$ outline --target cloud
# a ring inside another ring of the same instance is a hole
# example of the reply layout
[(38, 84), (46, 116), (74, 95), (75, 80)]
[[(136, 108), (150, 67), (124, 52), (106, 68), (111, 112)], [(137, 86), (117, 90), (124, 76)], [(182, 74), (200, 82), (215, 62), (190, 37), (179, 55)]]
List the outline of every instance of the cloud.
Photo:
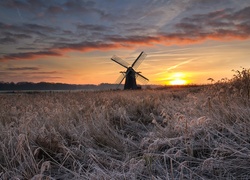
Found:
[(29, 47), (25, 46), (27, 47), (19, 47), (15, 49), (20, 50), (25, 50), (25, 51), (29, 50), (29, 51), (33, 50), (33, 51), (38, 49), (40, 48), (33, 47)]
[(84, 52), (94, 50), (107, 50), (119, 48), (123, 47), (125, 48), (129, 48), (119, 44), (111, 43), (91, 42), (84, 42), (80, 43), (76, 43), (72, 44), (64, 43), (57, 44), (56, 47), (52, 48), (50, 49), (52, 50), (44, 51), (32, 52), (18, 53), (14, 53), (5, 55), (0, 58), (0, 63), (1, 61), (14, 60), (19, 60), (28, 59), (30, 60), (39, 58), (43, 57), (56, 56), (63, 56), (63, 53), (74, 51), (80, 51)]
[[(206, 14), (195, 14), (187, 18), (183, 18), (180, 22), (175, 24), (174, 28), (175, 32), (159, 32), (151, 36), (147, 35), (134, 35), (130, 36), (112, 35), (108, 35), (104, 36), (104, 40), (108, 42), (118, 44), (121, 48), (124, 47), (134, 45), (152, 45), (157, 44), (174, 45), (192, 43), (198, 43), (207, 40), (219, 40), (223, 41), (232, 40), (242, 40), (250, 38), (250, 22), (249, 18), (250, 6), (243, 9), (235, 12), (234, 13), (233, 9), (222, 9), (224, 10), (210, 12)], [(77, 50), (84, 50), (88, 49), (86, 44), (83, 49), (76, 46), (68, 46), (68, 49)], [(102, 46), (94, 45), (92, 43), (91, 48), (102, 48)]]
[(36, 24), (27, 23), (22, 25), (23, 30), (30, 30), (32, 32), (36, 32), (51, 33), (56, 31), (56, 29), (54, 28), (49, 26), (45, 26)]
[(48, 13), (55, 14), (64, 12), (63, 8), (59, 6), (50, 6), (47, 10)]
[(88, 1), (84, 1), (72, 0), (68, 0), (63, 4), (62, 5), (65, 9), (65, 11), (76, 12), (82, 12), (84, 13), (92, 11), (94, 8), (95, 2), (90, 0)]
[(44, 9), (46, 9), (45, 12), (47, 13), (42, 13), (42, 16), (40, 17), (47, 16), (54, 17), (57, 15), (64, 15), (71, 14), (69, 15), (75, 14), (73, 15), (80, 14), (89, 14), (93, 13), (95, 14), (102, 15), (104, 12), (101, 10), (97, 8), (95, 8), (95, 1), (88, 0), (88, 1), (71, 0), (68, 0), (64, 1), (51, 1), (50, 3), (46, 4)]
[(106, 26), (101, 25), (89, 24), (78, 24), (77, 27), (78, 30), (83, 31), (81, 30), (86, 31), (84, 30), (91, 31), (99, 31), (104, 32), (102, 31), (107, 31), (110, 29)]
[(15, 39), (11, 37), (3, 37), (5, 38), (0, 38), (0, 44), (12, 44), (16, 43), (16, 39)]
[(0, 80), (11, 79), (12, 79), (16, 81), (23, 81), (23, 79), (30, 80), (40, 80), (40, 81), (44, 79), (59, 79), (63, 78), (56, 75), (62, 74), (61, 72), (57, 71), (40, 71), (41, 69), (40, 67), (32, 66), (22, 66), (20, 67), (8, 67), (3, 69), (2, 72), (0, 69), (0, 75), (1, 75), (4, 77), (0, 78)]
[(39, 72), (24, 72), (21, 74), (28, 75), (40, 75), (47, 74), (45, 75), (53, 74), (57, 74), (60, 72), (54, 71), (45, 71), (47, 72), (41, 71), (37, 71)]
[(0, 59), (0, 63), (2, 61), (12, 60), (29, 59), (35, 59), (40, 57), (55, 56), (61, 56), (61, 54), (57, 52), (49, 51), (39, 51), (37, 52), (32, 52), (18, 53), (14, 53), (2, 56)]
[(6, 70), (11, 71), (21, 71), (25, 70), (26, 72), (26, 70), (30, 71), (31, 70), (32, 71), (41, 69), (37, 67), (9, 67), (11, 68), (6, 68)]
[(26, 8), (29, 4), (26, 2), (21, 1), (17, 0), (12, 0), (8, 1), (1, 1), (0, 5), (1, 3), (1, 5), (6, 7), (9, 8)]
[(244, 21), (245, 20), (249, 20), (250, 14), (250, 6), (248, 7), (246, 7), (239, 11), (233, 14), (232, 19), (240, 20)]
[(49, 7), (51, 3), (45, 2), (47, 1), (39, 0), (10, 0), (6, 1), (1, 1), (0, 4), (2, 6), (10, 9), (14, 9), (17, 8), (23, 10), (27, 10), (35, 12), (36, 11), (39, 9), (43, 9)]
[[(72, 23), (72, 28), (68, 30), (57, 28), (50, 25), (42, 25), (34, 23), (17, 24), (13, 25), (0, 22), (0, 40), (1, 44), (16, 43), (21, 42), (22, 38), (31, 42), (21, 47), (17, 47), (18, 53), (5, 53), (0, 59), (0, 61), (27, 59), (35, 59), (40, 57), (61, 56), (68, 52), (75, 51), (85, 52), (95, 50), (108, 50), (120, 48), (131, 48), (141, 46), (153, 46), (159, 44), (168, 46), (171, 45), (179, 45), (195, 43), (199, 43), (208, 40), (217, 40), (222, 41), (250, 39), (250, 7), (246, 7), (237, 11), (231, 8), (223, 9), (201, 14), (195, 14), (185, 17), (176, 23), (170, 28), (157, 31), (158, 27), (154, 25), (150, 26), (141, 22), (134, 21), (130, 23), (124, 21), (113, 27), (111, 22), (104, 25), (98, 22), (95, 24)], [(93, 1), (83, 1), (79, 4), (76, 3), (79, 2), (74, 0), (58, 4), (50, 4), (45, 7), (50, 7), (51, 13), (61, 13), (61, 11), (67, 11), (75, 9), (78, 11), (88, 8), (94, 11), (98, 11)], [(26, 4), (20, 1), (9, 1), (9, 6), (18, 6), (20, 9), (25, 7), (32, 2), (28, 0)], [(39, 51), (33, 51), (31, 44), (35, 47), (42, 49)], [(38, 0), (36, 5), (41, 4)]]
[(109, 40), (109, 41), (121, 44), (124, 44), (124, 46), (127, 44), (147, 45), (154, 43), (159, 43), (161, 40), (159, 36), (129, 36), (125, 37), (117, 36), (107, 36), (107, 40)]
[(106, 43), (101, 41), (93, 42), (83, 41), (85, 42), (77, 43), (64, 43), (56, 44), (54, 48), (56, 51), (63, 52), (79, 51), (84, 52), (94, 50), (107, 50), (119, 48), (124, 47), (126, 47), (122, 45), (117, 43)]
[(101, 9), (95, 8), (95, 1), (89, 0), (81, 0), (83, 1), (75, 0), (54, 1), (34, 0), (10, 0), (6, 1), (0, 1), (0, 6), (4, 7), (8, 9), (19, 9), (30, 13), (32, 19), (38, 19), (46, 17), (47, 18), (55, 17), (57, 15), (66, 15), (71, 14), (75, 15), (81, 13), (79, 14), (93, 13), (100, 14), (98, 15), (105, 13), (100, 10)]
[(27, 39), (32, 38), (32, 36), (24, 34), (17, 33), (3, 32), (4, 33), (0, 33), (0, 36), (4, 36), (1, 38), (0, 39), (0, 44), (13, 44), (18, 42), (18, 40)]
[[(11, 75), (12, 73), (4, 71), (0, 71), (0, 75), (2, 75), (2, 77), (7, 75)], [(0, 79), (1, 79), (1, 78), (0, 77)]]
[[(249, 15), (250, 7), (247, 7), (242, 10), (235, 12), (232, 11), (232, 9), (226, 9), (218, 11), (207, 13), (209, 14), (196, 14), (190, 17), (184, 18), (181, 22), (176, 24), (175, 26), (177, 30), (178, 34), (177, 38), (190, 41), (202, 41), (210, 39), (217, 40), (225, 40), (244, 39), (248, 39), (250, 36), (250, 24)], [(166, 34), (166, 38), (172, 34)]]
[(41, 25), (29, 23), (25, 23), (20, 25), (18, 24), (11, 24), (1, 23), (0, 21), (0, 36), (11, 36), (20, 39), (28, 38), (32, 38), (32, 35), (35, 35), (39, 37), (45, 38), (49, 35), (46, 34), (56, 33), (57, 32), (56, 28), (55, 28), (48, 26)]

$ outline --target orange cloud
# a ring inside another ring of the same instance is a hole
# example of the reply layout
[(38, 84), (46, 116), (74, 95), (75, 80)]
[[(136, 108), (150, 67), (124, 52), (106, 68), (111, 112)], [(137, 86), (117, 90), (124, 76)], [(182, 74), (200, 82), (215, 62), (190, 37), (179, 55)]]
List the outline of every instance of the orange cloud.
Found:
[(109, 43), (95, 42), (82, 42), (84, 43), (70, 44), (66, 44), (62, 45), (59, 47), (54, 48), (54, 51), (59, 52), (68, 53), (66, 52), (79, 51), (84, 52), (96, 50), (109, 50), (119, 48), (125, 47), (124, 46), (118, 43)]
[(60, 47), (54, 47), (47, 51), (32, 52), (20, 53), (16, 53), (5, 55), (0, 58), (0, 61), (27, 59), (31, 60), (44, 57), (55, 56), (63, 56), (65, 53), (75, 51), (85, 52), (90, 51), (98, 50), (102, 51), (115, 49), (120, 48), (133, 48), (137, 46), (153, 46), (157, 44), (163, 44), (167, 46), (174, 45), (184, 45), (189, 44), (200, 43), (209, 40), (227, 41), (234, 40), (242, 40), (249, 39), (250, 35), (248, 34), (244, 34), (233, 31), (222, 30), (217, 32), (209, 34), (210, 33), (201, 33), (194, 36), (188, 36), (185, 34), (163, 34), (153, 37), (144, 36), (123, 38), (119, 39), (120, 38), (112, 39), (113, 43), (100, 43), (102, 42), (95, 43), (91, 42), (91, 43), (66, 44)]
[[(56, 43), (44, 51), (19, 53), (14, 53), (1, 56), (0, 61), (27, 59), (35, 59), (43, 57), (56, 56), (63, 56), (66, 52), (78, 51), (83, 52), (97, 50), (103, 51), (121, 48), (134, 48), (138, 46), (153, 46), (157, 44), (160, 44), (168, 46), (173, 45), (181, 45), (199, 43), (209, 40), (225, 41), (238, 40), (245, 40), (250, 38), (250, 23), (248, 14), (249, 14), (250, 7), (247, 7), (237, 12), (233, 13), (229, 10), (224, 10), (213, 12), (206, 14), (197, 14), (187, 18), (182, 19), (180, 22), (174, 25), (176, 32), (172, 33), (168, 32), (160, 32), (154, 35), (142, 35), (122, 36), (118, 35), (112, 36), (103, 34), (100, 41), (85, 41), (78, 43), (64, 43), (64, 41)], [(47, 27), (32, 25), (27, 25), (37, 29), (44, 29), (47, 33), (55, 30)], [(93, 26), (84, 26), (84, 28), (96, 29), (100, 30), (105, 27)], [(20, 27), (12, 27), (15, 29), (20, 29)], [(0, 28), (4, 26), (4, 24), (0, 24)]]

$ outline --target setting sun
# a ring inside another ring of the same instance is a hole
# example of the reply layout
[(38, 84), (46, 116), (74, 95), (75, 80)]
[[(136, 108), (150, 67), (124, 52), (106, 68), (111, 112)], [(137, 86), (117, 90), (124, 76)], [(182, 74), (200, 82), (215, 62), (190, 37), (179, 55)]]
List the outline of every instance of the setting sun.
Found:
[(186, 80), (181, 79), (177, 79), (169, 82), (171, 83), (169, 84), (174, 85), (185, 85), (186, 84)]
[(181, 73), (175, 73), (171, 75), (168, 79), (168, 84), (171, 85), (185, 85), (187, 84), (187, 80), (185, 78), (185, 74)]

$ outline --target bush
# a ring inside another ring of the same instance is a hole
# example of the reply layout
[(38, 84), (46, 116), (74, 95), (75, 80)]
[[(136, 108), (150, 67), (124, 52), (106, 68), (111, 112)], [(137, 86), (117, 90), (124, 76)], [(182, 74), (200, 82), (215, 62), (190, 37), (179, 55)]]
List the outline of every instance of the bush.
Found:
[(232, 70), (235, 72), (234, 78), (232, 79), (232, 83), (235, 88), (239, 90), (240, 94), (240, 95), (246, 97), (249, 101), (250, 95), (250, 69), (242, 68), (242, 70), (241, 71), (237, 70), (236, 71)]

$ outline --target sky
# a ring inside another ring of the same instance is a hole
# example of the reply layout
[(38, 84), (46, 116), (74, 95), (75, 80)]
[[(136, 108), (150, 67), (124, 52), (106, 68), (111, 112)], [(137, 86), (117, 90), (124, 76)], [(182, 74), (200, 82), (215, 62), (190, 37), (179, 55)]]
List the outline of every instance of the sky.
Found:
[(130, 64), (132, 64), (142, 50), (147, 54), (146, 58), (136, 70), (149, 79), (149, 84), (208, 84), (208, 78), (212, 78), (216, 81), (226, 78), (232, 78), (233, 74), (232, 70), (239, 70), (243, 67), (250, 68), (250, 0), (113, 0), (0, 0), (0, 81), (9, 82), (56, 82), (78, 84), (88, 84), (115, 83), (124, 68), (110, 59), (114, 54)]

